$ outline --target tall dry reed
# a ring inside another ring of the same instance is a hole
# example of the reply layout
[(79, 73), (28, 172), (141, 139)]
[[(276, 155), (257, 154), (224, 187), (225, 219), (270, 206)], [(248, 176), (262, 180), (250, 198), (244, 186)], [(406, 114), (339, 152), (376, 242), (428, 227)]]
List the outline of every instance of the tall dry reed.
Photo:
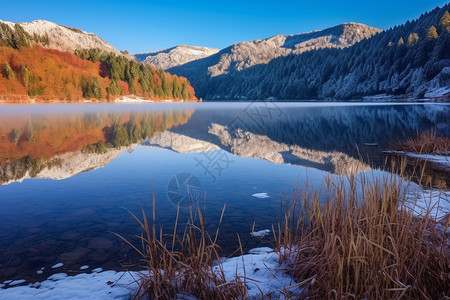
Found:
[(225, 209), (224, 205), (217, 230), (213, 239), (206, 231), (202, 212), (198, 206), (190, 208), (190, 218), (183, 232), (178, 234), (177, 230), (179, 217), (179, 206), (177, 212), (174, 229), (170, 242), (163, 236), (162, 229), (156, 230), (156, 206), (155, 193), (153, 193), (153, 201), (152, 224), (149, 223), (145, 210), (141, 206), (142, 218), (138, 218), (135, 214), (129, 212), (139, 224), (143, 233), (137, 237), (141, 245), (136, 245), (128, 239), (118, 234), (114, 233), (141, 255), (145, 271), (137, 280), (138, 288), (133, 299), (147, 298), (152, 299), (175, 299), (184, 295), (193, 296), (199, 299), (244, 299), (246, 292), (246, 287), (239, 278), (232, 282), (227, 282), (225, 275), (219, 264), (217, 269), (213, 270), (213, 261), (220, 261), (219, 252), (220, 248), (217, 244), (217, 238)]
[(450, 224), (449, 216), (440, 224), (433, 220), (429, 210), (422, 219), (415, 216), (411, 205), (405, 197), (405, 184), (401, 177), (394, 175), (387, 175), (381, 178), (369, 180), (364, 176), (357, 177), (353, 176), (337, 180), (326, 179), (324, 193), (304, 190), (301, 196), (294, 200), (286, 211), (284, 219), (278, 226), (278, 233), (274, 236), (283, 261), (287, 263), (289, 272), (304, 289), (301, 297), (312, 299), (450, 299), (450, 265), (446, 232)]

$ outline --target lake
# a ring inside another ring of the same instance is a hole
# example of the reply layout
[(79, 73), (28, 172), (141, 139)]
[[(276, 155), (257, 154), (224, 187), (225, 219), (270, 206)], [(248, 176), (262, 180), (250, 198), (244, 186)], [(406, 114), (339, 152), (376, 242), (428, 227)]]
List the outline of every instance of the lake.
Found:
[[(269, 244), (270, 236), (260, 239), (252, 236), (250, 232), (268, 229), (279, 221), (282, 198), (290, 197), (308, 184), (318, 189), (326, 176), (344, 176), (385, 168), (390, 156), (384, 152), (393, 141), (415, 137), (417, 133), (434, 129), (438, 135), (450, 136), (450, 104), (303, 103), (247, 102), (241, 103), (92, 104), (0, 105), (0, 283), (8, 279), (40, 280), (59, 272), (76, 275), (85, 264), (89, 270), (96, 268), (122, 270), (124, 265), (139, 263), (137, 254), (112, 233), (118, 233), (136, 242), (134, 236), (140, 233), (138, 224), (127, 210), (140, 215), (140, 203), (151, 216), (154, 191), (156, 204), (156, 225), (166, 233), (172, 232), (179, 207), (179, 224), (187, 221), (191, 204), (200, 204), (208, 232), (215, 232), (223, 209), (227, 205), (218, 237), (224, 255), (231, 255), (238, 246), (238, 234), (246, 249)], [(449, 171), (432, 164), (426, 168), (434, 183), (449, 188)], [(57, 269), (50, 268), (57, 263), (65, 264)]]

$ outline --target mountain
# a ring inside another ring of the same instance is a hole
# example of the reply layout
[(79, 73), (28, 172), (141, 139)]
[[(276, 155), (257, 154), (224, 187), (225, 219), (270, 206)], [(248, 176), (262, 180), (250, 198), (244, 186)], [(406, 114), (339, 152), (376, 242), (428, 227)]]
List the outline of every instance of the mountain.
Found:
[(196, 101), (195, 93), (192, 87), (185, 78), (172, 75), (154, 67), (139, 63), (129, 56), (122, 54), (97, 36), (77, 29), (65, 27), (48, 21), (36, 21), (29, 23), (14, 23), (0, 21), (0, 102), (19, 101), (73, 101), (86, 100), (103, 101), (107, 100), (112, 101), (123, 96), (138, 97), (155, 100)]
[[(298, 100), (305, 99), (346, 99), (383, 94), (405, 97), (406, 96), (421, 98), (446, 97), (450, 92), (450, 25), (449, 4), (422, 15), (417, 19), (384, 31), (362, 40), (353, 39), (354, 45), (350, 46), (350, 42), (340, 44), (334, 47), (324, 46), (319, 49), (306, 48), (302, 37), (280, 38), (289, 50), (279, 49), (277, 54), (272, 54), (277, 47), (268, 47), (271, 39), (277, 41), (276, 37), (267, 40), (236, 44), (223, 50), (212, 56), (169, 69), (168, 71), (188, 78), (196, 90), (197, 96), (207, 99), (258, 99)], [(309, 33), (311, 38), (321, 32)], [(304, 45), (301, 49), (295, 45)], [(337, 40), (331, 37), (330, 42)]]
[[(111, 45), (93, 33), (89, 33), (77, 28), (68, 27), (44, 20), (37, 20), (30, 22), (24, 22), (16, 23), (0, 20), (0, 24), (8, 25), (13, 31), (18, 23), (31, 37), (41, 37), (40, 44), (46, 48), (55, 49), (62, 51), (68, 51), (72, 52), (77, 49), (91, 49), (96, 48), (109, 53), (120, 54), (120, 52)], [(3, 26), (0, 29), (0, 34), (2, 34), (2, 30)]]
[(137, 61), (147, 63), (152, 65), (157, 68), (166, 69), (177, 66), (196, 60), (215, 54), (220, 51), (219, 49), (204, 47), (181, 45), (159, 51), (136, 54), (134, 56)]
[(14, 114), (3, 116), (0, 126), (0, 185), (23, 180), (27, 178), (43, 178), (62, 179), (106, 165), (124, 151), (146, 139), (150, 139), (167, 129), (187, 123), (193, 113), (193, 110), (153, 111), (140, 111), (127, 110), (123, 111), (107, 111), (96, 113), (85, 112), (56, 115), (50, 113), (37, 117), (33, 114)]
[[(276, 58), (286, 56), (293, 54), (297, 55), (308, 51), (326, 48), (343, 48), (351, 46), (363, 39), (369, 38), (382, 30), (362, 24), (354, 23), (345, 23), (327, 29), (304, 33), (289, 35), (278, 35), (262, 40), (257, 40), (238, 43), (228, 47), (211, 56), (175, 67), (169, 69), (171, 73), (188, 75), (190, 81), (201, 89), (203, 88), (201, 83), (219, 75), (235, 73), (256, 65), (265, 64)], [(206, 91), (203, 96), (207, 95)]]

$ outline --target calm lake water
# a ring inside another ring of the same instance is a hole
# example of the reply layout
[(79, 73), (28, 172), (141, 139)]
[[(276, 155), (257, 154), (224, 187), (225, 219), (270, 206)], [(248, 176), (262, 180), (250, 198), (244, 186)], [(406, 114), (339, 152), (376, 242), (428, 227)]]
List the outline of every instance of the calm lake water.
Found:
[[(156, 196), (156, 223), (166, 232), (172, 232), (179, 203), (181, 224), (188, 219), (190, 203), (199, 203), (203, 211), (208, 232), (215, 232), (225, 203), (226, 209), (219, 237), (225, 255), (230, 255), (238, 247), (238, 233), (246, 250), (269, 242), (269, 237), (261, 240), (250, 235), (254, 224), (255, 231), (272, 228), (280, 216), (280, 195), (290, 195), (307, 180), (313, 187), (319, 187), (324, 177), (331, 174), (346, 175), (383, 168), (387, 156), (384, 152), (391, 142), (412, 137), (425, 130), (435, 130), (438, 134), (450, 136), (450, 105), (439, 104), (285, 103), (258, 103), (139, 104), (0, 105), (0, 283), (8, 279), (40, 280), (59, 272), (74, 274), (80, 272), (80, 266), (89, 265), (88, 271), (97, 268), (122, 270), (121, 264), (137, 263), (138, 259), (134, 252), (110, 232), (118, 233), (130, 238), (140, 233), (138, 225), (126, 210), (140, 214), (139, 202), (151, 213), (153, 190)], [(449, 187), (449, 173), (432, 165), (432, 180), (441, 185)], [(64, 263), (63, 267), (51, 269), (56, 263)]]

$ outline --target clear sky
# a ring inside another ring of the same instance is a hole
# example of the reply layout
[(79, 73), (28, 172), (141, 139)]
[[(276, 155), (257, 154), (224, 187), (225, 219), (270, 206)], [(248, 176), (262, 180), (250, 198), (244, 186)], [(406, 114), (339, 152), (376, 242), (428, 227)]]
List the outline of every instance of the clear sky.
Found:
[(20, 0), (0, 0), (0, 19), (14, 22), (31, 21), (37, 19), (43, 19), (67, 26), (79, 28), (96, 34), (120, 50), (127, 50), (131, 53), (136, 53), (157, 50), (182, 44), (222, 48), (237, 42), (260, 39), (279, 34), (291, 34), (327, 28), (345, 22), (357, 22), (384, 29), (401, 24), (408, 20), (419, 17), (421, 13), (443, 5), (448, 2), (440, 0), (383, 0), (361, 1), (339, 0), (298, 0), (288, 1), (245, 0), (211, 1), (200, 0), (194, 1), (184, 0), (150, 0), (144, 1), (134, 0), (124, 1), (110, 0), (106, 1), (82, 0), (72, 1)]

